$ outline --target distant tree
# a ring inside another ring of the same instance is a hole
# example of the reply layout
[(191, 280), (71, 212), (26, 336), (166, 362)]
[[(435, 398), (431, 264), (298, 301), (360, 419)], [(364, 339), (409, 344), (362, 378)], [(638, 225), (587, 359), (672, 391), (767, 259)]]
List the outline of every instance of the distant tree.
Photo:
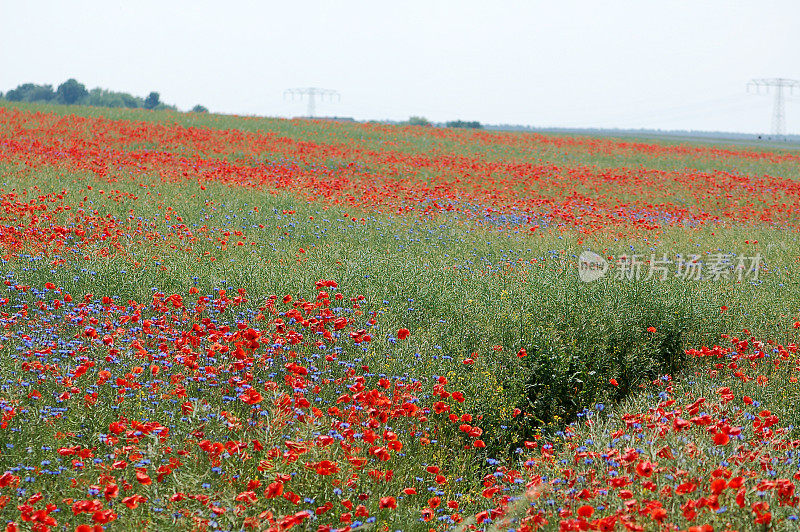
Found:
[(158, 92), (151, 92), (146, 98), (144, 102), (144, 107), (147, 109), (155, 109), (160, 103), (160, 96)]
[(138, 108), (143, 107), (144, 101), (140, 98), (135, 97), (127, 93), (111, 91), (99, 88), (95, 88), (90, 91), (85, 103), (92, 106), (118, 108), (124, 107), (129, 108)]
[(9, 90), (6, 94), (6, 98), (10, 101), (23, 101), (23, 94), (21, 91), (24, 85), (21, 85), (16, 88)]
[[(160, 96), (158, 92), (151, 92), (145, 99), (123, 92), (118, 92), (100, 88), (94, 88), (88, 91), (84, 85), (72, 78), (62, 83), (55, 92), (51, 85), (38, 85), (31, 83), (22, 84), (5, 93), (5, 98), (10, 101), (19, 102), (45, 102), (54, 100), (66, 104), (82, 104), (99, 107), (122, 108), (145, 108), (149, 109), (177, 111), (177, 107), (160, 101)], [(196, 112), (208, 112), (205, 107), (199, 105), (192, 109)], [(4, 94), (0, 92), (0, 100)]]
[(85, 102), (87, 105), (103, 107), (123, 107), (122, 99), (112, 92), (101, 88), (95, 88), (90, 90)]
[(424, 126), (431, 126), (431, 122), (424, 117), (418, 116), (411, 116), (405, 124), (411, 125)]
[(51, 101), (56, 96), (51, 85), (38, 85), (31, 83), (20, 84), (17, 88), (11, 90), (6, 93), (6, 97), (9, 101), (24, 102)]
[(60, 85), (59, 84), (56, 94), (59, 102), (70, 105), (78, 103), (89, 95), (85, 86), (73, 78), (71, 78)]
[(207, 113), (208, 109), (202, 105), (198, 104), (193, 107), (191, 111), (197, 113)]
[(144, 100), (141, 98), (133, 96), (127, 93), (121, 93), (120, 97), (122, 101), (124, 106), (128, 108), (139, 108), (144, 107)]
[(459, 120), (453, 121), (446, 122), (446, 127), (451, 128), (462, 128), (483, 129), (483, 126), (477, 121), (468, 121)]

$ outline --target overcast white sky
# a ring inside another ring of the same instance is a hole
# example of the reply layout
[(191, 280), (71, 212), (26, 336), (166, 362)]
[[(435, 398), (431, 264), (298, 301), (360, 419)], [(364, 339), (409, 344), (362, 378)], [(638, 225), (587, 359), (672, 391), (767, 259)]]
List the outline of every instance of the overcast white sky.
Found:
[[(305, 102), (283, 100), (284, 88), (313, 86), (339, 90), (342, 101), (317, 103), (318, 114), (348, 116), (360, 119), (403, 119), (416, 114), (437, 121), (459, 119), (541, 126), (633, 127), (764, 132), (771, 128), (773, 94), (746, 94), (746, 81), (759, 77), (800, 78), (800, 2), (787, 0), (713, 1), (570, 1), (408, 0), (356, 2), (287, 1), (82, 1), (0, 0), (0, 90), (6, 91), (24, 82), (57, 84), (72, 76), (92, 88), (98, 86), (143, 96), (155, 89), (164, 101), (185, 110), (199, 103), (216, 112), (290, 117), (305, 114)], [(787, 102), (786, 123), (788, 133), (800, 133), (800, 90)]]

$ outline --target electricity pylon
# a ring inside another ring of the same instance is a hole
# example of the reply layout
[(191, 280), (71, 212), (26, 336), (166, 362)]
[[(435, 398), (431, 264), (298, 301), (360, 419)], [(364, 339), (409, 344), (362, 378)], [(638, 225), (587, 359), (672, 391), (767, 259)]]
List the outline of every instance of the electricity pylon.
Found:
[(756, 93), (760, 92), (760, 88), (764, 87), (768, 93), (770, 88), (775, 88), (775, 95), (772, 122), (772, 133), (777, 136), (785, 135), (786, 131), (785, 120), (785, 102), (783, 89), (787, 87), (792, 95), (795, 88), (800, 89), (800, 80), (796, 80), (783, 78), (762, 78), (751, 80), (748, 84), (748, 93), (752, 85), (756, 88)]
[(339, 102), (341, 99), (340, 94), (335, 90), (319, 88), (309, 87), (307, 88), (295, 88), (284, 90), (284, 99), (288, 95), (290, 95), (294, 101), (295, 96), (302, 98), (307, 96), (308, 102), (308, 107), (307, 114), (310, 118), (314, 116), (315, 111), (316, 97), (320, 97), (321, 100), (328, 96), (331, 101), (335, 97)]

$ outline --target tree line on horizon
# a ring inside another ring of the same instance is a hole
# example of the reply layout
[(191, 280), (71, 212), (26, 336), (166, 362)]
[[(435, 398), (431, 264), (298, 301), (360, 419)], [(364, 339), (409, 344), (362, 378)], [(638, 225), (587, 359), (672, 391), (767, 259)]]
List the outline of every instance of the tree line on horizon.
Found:
[[(88, 90), (85, 85), (72, 78), (60, 84), (54, 91), (52, 84), (23, 83), (5, 93), (0, 92), (0, 100), (4, 99), (13, 102), (40, 103), (53, 103), (67, 105), (84, 105), (98, 107), (161, 110), (170, 110), (177, 111), (177, 107), (160, 101), (160, 93), (153, 91), (144, 98), (132, 95), (126, 92), (114, 91), (98, 87)], [(434, 124), (424, 117), (418, 116), (412, 116), (406, 121), (398, 123), (408, 125), (431, 126), (454, 128), (484, 129), (480, 122), (459, 120), (447, 122), (443, 124)], [(208, 112), (207, 107), (197, 104), (190, 111), (202, 113)]]
[[(455, 121), (451, 121), (445, 122), (444, 126), (448, 128), (458, 128), (479, 129), (483, 129), (483, 125), (478, 121), (471, 121), (457, 120)], [(431, 126), (433, 125), (427, 118), (419, 116), (412, 116), (406, 121), (400, 123), (403, 125)]]
[[(161, 102), (159, 93), (154, 91), (150, 92), (147, 97), (143, 98), (124, 92), (113, 91), (97, 87), (90, 90), (86, 89), (85, 85), (72, 78), (60, 84), (54, 91), (53, 85), (28, 83), (21, 84), (4, 94), (0, 91), (0, 98), (13, 102), (46, 103), (53, 103), (69, 105), (85, 105), (99, 107), (159, 110), (177, 110), (176, 106)], [(191, 112), (209, 112), (203, 105), (195, 105)]]

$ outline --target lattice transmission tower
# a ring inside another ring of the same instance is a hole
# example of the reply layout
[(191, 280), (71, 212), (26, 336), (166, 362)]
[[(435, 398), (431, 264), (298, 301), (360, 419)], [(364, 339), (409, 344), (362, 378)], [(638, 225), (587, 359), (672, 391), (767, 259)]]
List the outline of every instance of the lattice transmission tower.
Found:
[(748, 84), (748, 93), (752, 87), (755, 87), (756, 93), (760, 93), (760, 88), (765, 88), (768, 93), (770, 89), (774, 89), (775, 94), (772, 121), (772, 133), (777, 136), (782, 136), (786, 134), (785, 115), (785, 106), (784, 89), (788, 89), (790, 94), (793, 94), (795, 89), (800, 89), (800, 80), (796, 80), (783, 78), (762, 78), (751, 80)]
[(307, 115), (310, 119), (315, 115), (316, 99), (318, 96), (323, 101), (326, 97), (332, 100), (336, 97), (337, 101), (341, 100), (340, 94), (335, 90), (311, 87), (306, 88), (295, 88), (284, 90), (284, 99), (290, 95), (293, 101), (295, 97), (303, 98), (307, 98), (308, 104), (307, 111)]

